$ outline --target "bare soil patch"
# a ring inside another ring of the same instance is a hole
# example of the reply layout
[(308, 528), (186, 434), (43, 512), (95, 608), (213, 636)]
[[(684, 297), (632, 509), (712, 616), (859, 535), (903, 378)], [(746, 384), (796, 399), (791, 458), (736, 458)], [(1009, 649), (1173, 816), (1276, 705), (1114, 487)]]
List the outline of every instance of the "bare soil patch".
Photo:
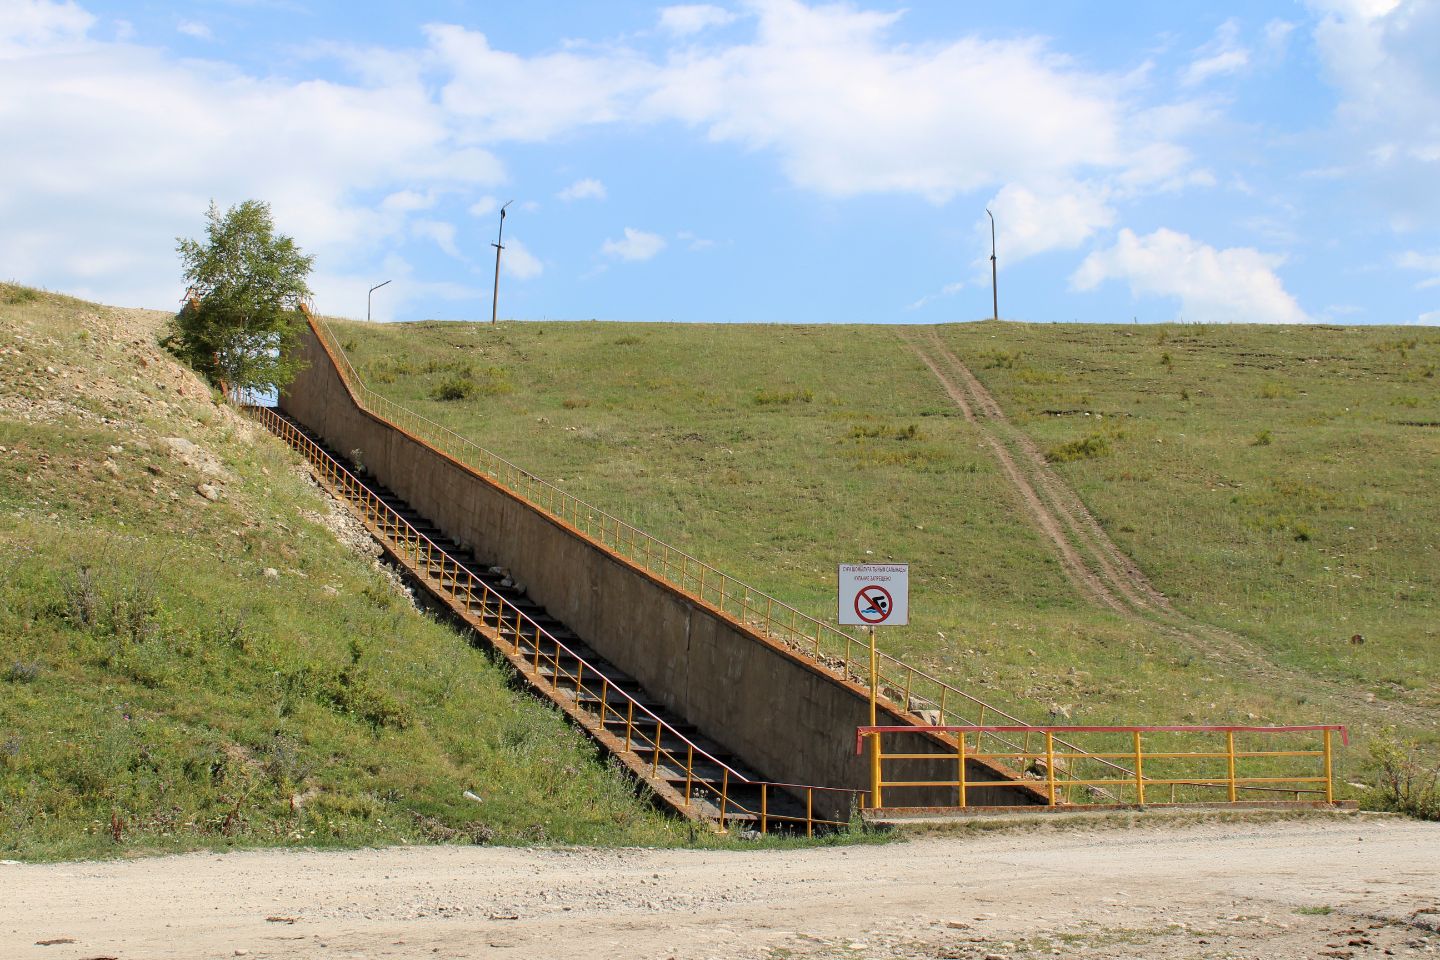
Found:
[(204, 854), (136, 861), (47, 865), (0, 865), (0, 954), (12, 958), (374, 957), (696, 958), (1351, 957), (1431, 955), (1440, 949), (1440, 826), (1387, 818), (1349, 817), (1121, 829), (1043, 830), (922, 839), (895, 844), (772, 851), (419, 848), (343, 852)]

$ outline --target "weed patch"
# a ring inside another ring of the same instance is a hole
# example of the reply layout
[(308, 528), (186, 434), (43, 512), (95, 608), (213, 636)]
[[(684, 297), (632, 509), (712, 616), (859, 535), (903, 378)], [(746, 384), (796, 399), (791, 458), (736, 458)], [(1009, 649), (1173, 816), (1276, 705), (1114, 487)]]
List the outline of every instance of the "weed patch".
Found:
[(760, 389), (753, 395), (752, 402), (757, 406), (784, 405), (796, 403), (811, 403), (814, 398), (813, 390), (805, 389), (779, 390), (770, 390)]
[(1101, 458), (1110, 453), (1110, 443), (1106, 435), (1099, 433), (1090, 433), (1083, 437), (1051, 448), (1045, 454), (1047, 460), (1052, 463), (1064, 463)]

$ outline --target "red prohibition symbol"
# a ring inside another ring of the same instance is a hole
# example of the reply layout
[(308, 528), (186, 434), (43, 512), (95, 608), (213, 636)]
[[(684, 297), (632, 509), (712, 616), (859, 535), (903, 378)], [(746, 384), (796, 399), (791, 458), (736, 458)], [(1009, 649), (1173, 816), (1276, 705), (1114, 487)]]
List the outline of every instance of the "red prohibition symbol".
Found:
[(878, 624), (884, 622), (890, 615), (893, 610), (893, 600), (888, 590), (878, 585), (868, 585), (857, 591), (854, 602), (855, 611), (858, 617), (867, 624)]

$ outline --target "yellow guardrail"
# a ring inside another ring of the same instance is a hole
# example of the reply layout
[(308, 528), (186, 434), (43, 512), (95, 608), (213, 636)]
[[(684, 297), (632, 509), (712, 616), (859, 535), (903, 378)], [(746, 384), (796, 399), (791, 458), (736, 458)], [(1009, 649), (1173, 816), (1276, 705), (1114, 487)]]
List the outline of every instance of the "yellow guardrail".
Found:
[[(931, 727), (869, 726), (857, 728), (856, 755), (868, 750), (871, 781), (870, 808), (886, 808), (886, 789), (955, 790), (957, 808), (967, 808), (972, 790), (997, 784), (968, 778), (965, 767), (967, 760), (1014, 763), (1021, 769), (1037, 773), (1049, 806), (1068, 802), (1068, 792), (1075, 788), (1103, 789), (1142, 806), (1155, 802), (1156, 790), (1169, 788), (1168, 802), (1206, 801), (1197, 791), (1225, 790), (1227, 802), (1254, 802), (1253, 793), (1291, 793), (1295, 802), (1308, 793), (1333, 804), (1333, 735), (1338, 732), (1348, 746), (1348, 731), (1342, 725), (1236, 726), (1213, 725), (1000, 727)], [(882, 737), (941, 732), (955, 736), (957, 748), (954, 754), (885, 751)], [(980, 750), (979, 738), (986, 733), (1024, 733), (1040, 740), (1035, 751), (1002, 752)], [(1236, 735), (1273, 741), (1276, 737), (1319, 733), (1318, 748), (1238, 748)], [(885, 779), (885, 764), (905, 763), (911, 768), (941, 764), (954, 774), (932, 778)], [(1122, 760), (1129, 762), (1128, 776), (1085, 776), (1078, 769), (1061, 776), (1070, 765)], [(1077, 752), (1063, 746), (1059, 733), (1107, 738), (1098, 749)], [(1302, 759), (1317, 767), (1314, 771), (1278, 773), (1274, 762)], [(1193, 749), (1197, 741), (1223, 734), (1223, 749)], [(1172, 741), (1168, 749), (1155, 747), (1154, 738), (1169, 735)], [(1266, 769), (1242, 775), (1240, 766), (1246, 762)], [(1193, 748), (1180, 750), (1174, 740), (1183, 737)], [(976, 750), (968, 748), (971, 735), (976, 738)]]
[[(793, 824), (811, 837), (816, 828), (845, 828), (849, 822), (814, 815), (816, 793), (845, 794), (853, 801), (863, 790), (753, 780), (717, 758), (614, 683), (599, 668), (541, 626), (410, 523), (293, 424), (266, 407), (250, 407), (258, 421), (305, 456), (315, 468), (318, 478), (336, 497), (352, 505), (370, 532), (385, 543), (406, 568), (500, 649), (528, 681), (572, 715), (587, 715), (599, 723), (585, 725), (601, 739), (631, 755), (639, 748), (651, 754), (650, 777), (657, 780), (662, 762), (684, 772), (683, 804), (657, 790), (683, 812), (694, 815), (705, 791), (710, 792), (721, 831), (729, 820), (752, 818), (762, 835), (774, 824)], [(769, 801), (776, 790), (804, 800), (804, 816), (772, 812)], [(753, 808), (735, 799), (734, 789), (744, 786), (759, 796)], [(701, 776), (697, 764), (707, 763), (719, 770), (718, 776)], [(613, 734), (606, 725), (611, 722), (624, 725)], [(667, 738), (680, 744), (679, 749), (664, 745)]]
[[(646, 570), (659, 579), (700, 600), (763, 635), (809, 655), (816, 663), (845, 679), (868, 686), (870, 673), (869, 643), (712, 567), (691, 555), (570, 494), (457, 433), (381, 395), (364, 384), (328, 323), (304, 304), (301, 309), (357, 405), (489, 477)], [(883, 651), (877, 651), (879, 694), (901, 711), (937, 719), (939, 725), (974, 727), (1003, 722), (996, 730), (1030, 726), (1025, 721)], [(1028, 744), (998, 733), (989, 735), (1002, 747), (1028, 752)], [(1079, 747), (1062, 740), (1061, 748), (1079, 752)]]

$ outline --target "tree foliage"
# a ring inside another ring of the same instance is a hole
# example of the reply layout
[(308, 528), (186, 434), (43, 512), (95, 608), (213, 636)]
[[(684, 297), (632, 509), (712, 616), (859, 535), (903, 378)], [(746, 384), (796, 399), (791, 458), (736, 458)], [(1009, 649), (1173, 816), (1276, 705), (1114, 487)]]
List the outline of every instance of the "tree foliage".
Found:
[(303, 254), (290, 237), (275, 233), (268, 204), (249, 199), (222, 214), (213, 202), (207, 212), (207, 242), (177, 237), (177, 246), (192, 299), (173, 320), (165, 344), (193, 367), (229, 391), (266, 391), (284, 387), (302, 367), (295, 348), (304, 325), (297, 309), (310, 292), (306, 282), (315, 258)]

